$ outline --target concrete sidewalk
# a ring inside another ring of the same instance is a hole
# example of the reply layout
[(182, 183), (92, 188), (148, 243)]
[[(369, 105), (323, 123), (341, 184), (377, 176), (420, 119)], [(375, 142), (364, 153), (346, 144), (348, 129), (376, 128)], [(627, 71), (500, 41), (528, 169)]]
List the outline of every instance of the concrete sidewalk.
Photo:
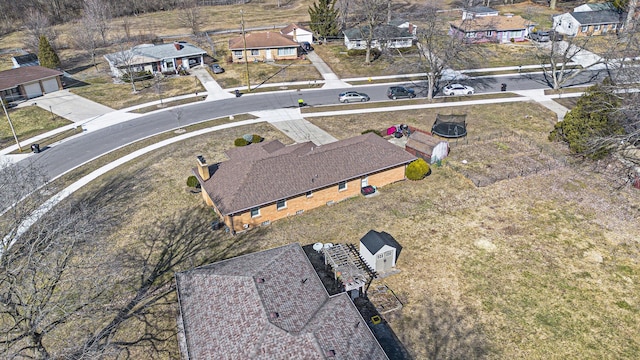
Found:
[(321, 88), (343, 88), (353, 86), (339, 79), (338, 77), (324, 61), (314, 52), (310, 52), (306, 54), (307, 57), (312, 63), (314, 65), (325, 81), (325, 83)]
[(305, 120), (298, 107), (294, 109), (282, 109), (251, 112), (251, 114), (263, 120), (268, 122), (296, 142), (299, 143), (310, 141), (317, 145), (321, 145), (337, 141), (333, 136), (306, 120)]
[(196, 76), (205, 88), (207, 92), (207, 96), (206, 101), (210, 101), (215, 100), (234, 97), (235, 96), (223, 89), (203, 66), (198, 66), (191, 69), (190, 70), (193, 75)]

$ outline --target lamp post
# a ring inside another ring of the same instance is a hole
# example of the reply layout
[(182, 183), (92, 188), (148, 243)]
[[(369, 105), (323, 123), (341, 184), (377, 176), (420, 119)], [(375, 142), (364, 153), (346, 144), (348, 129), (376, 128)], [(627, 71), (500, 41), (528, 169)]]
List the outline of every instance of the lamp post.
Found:
[(5, 114), (9, 123), (12, 133), (17, 145), (20, 152), (22, 152), (22, 149), (17, 136), (10, 118), (6, 107), (4, 101), (4, 99), (0, 98), (0, 103), (2, 103), (2, 106)]

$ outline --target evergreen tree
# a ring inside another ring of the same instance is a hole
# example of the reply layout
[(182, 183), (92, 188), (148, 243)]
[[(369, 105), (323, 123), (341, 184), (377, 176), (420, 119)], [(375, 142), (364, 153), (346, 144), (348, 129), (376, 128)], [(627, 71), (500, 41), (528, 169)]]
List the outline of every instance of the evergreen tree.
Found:
[(316, 35), (318, 37), (326, 40), (326, 37), (331, 36), (337, 36), (339, 32), (338, 21), (337, 22), (338, 14), (338, 10), (334, 8), (336, 0), (317, 0), (313, 5), (309, 7), (308, 11), (311, 21), (310, 27)]
[(53, 69), (60, 68), (60, 60), (57, 54), (50, 44), (45, 35), (41, 35), (39, 39), (39, 49), (38, 58), (41, 66)]
[(613, 150), (609, 141), (601, 141), (601, 139), (610, 139), (625, 132), (617, 117), (618, 113), (616, 109), (620, 106), (620, 102), (615, 94), (607, 88), (609, 84), (606, 80), (603, 85), (595, 85), (587, 90), (583, 96), (578, 100), (575, 107), (567, 113), (563, 121), (557, 123), (549, 136), (550, 140), (562, 141), (566, 142), (573, 153), (581, 154), (593, 159), (602, 158)]

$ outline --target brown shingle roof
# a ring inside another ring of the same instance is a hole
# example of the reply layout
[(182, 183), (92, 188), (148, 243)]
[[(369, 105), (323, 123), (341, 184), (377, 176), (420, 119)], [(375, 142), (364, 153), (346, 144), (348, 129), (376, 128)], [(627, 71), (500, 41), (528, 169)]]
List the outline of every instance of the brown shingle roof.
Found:
[[(245, 35), (247, 49), (274, 48), (299, 47), (298, 43), (292, 40), (292, 37), (273, 32), (260, 32), (256, 33), (250, 33)], [(242, 50), (244, 47), (242, 35), (240, 36), (229, 40), (229, 50)]]
[(291, 24), (281, 30), (280, 33), (285, 35), (290, 33), (293, 32), (294, 29), (300, 29), (308, 32), (312, 32), (306, 28), (294, 23)]
[(373, 133), (366, 134), (320, 146), (316, 146), (311, 142), (285, 146), (278, 142), (260, 143), (232, 149), (226, 152), (230, 160), (210, 166), (211, 179), (203, 182), (202, 187), (212, 199), (221, 213), (227, 215), (302, 194), (383, 170), (409, 163), (417, 158)]
[(529, 26), (535, 24), (530, 21), (516, 15), (512, 16), (490, 16), (478, 17), (471, 19), (453, 21), (449, 23), (456, 28), (466, 32), (485, 31), (493, 30), (494, 31), (499, 31), (520, 30), (525, 29)]
[(62, 75), (62, 72), (55, 70), (39, 66), (28, 66), (8, 70), (0, 72), (0, 90), (4, 90), (14, 88), (19, 85)]
[(299, 244), (290, 245), (233, 258), (176, 274), (176, 279), (182, 320), (189, 359), (323, 359), (327, 351), (333, 350), (337, 358), (364, 359), (386, 359), (384, 352), (346, 293), (330, 297)]
[(433, 148), (442, 141), (432, 136), (418, 131), (414, 131), (416, 132), (411, 133), (406, 143), (406, 147), (415, 149), (423, 153), (428, 154), (432, 154)]

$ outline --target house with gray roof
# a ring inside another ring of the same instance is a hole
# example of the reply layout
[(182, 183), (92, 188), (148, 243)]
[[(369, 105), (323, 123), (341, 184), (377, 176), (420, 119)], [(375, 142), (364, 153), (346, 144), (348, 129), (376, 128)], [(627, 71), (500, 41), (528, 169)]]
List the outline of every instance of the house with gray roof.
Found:
[(389, 359), (346, 292), (330, 296), (300, 245), (296, 243), (236, 257), (175, 274), (180, 312), (178, 337), (183, 358), (191, 360), (206, 359), (344, 359), (381, 360)]
[(553, 16), (553, 29), (559, 33), (571, 36), (581, 36), (604, 35), (617, 32), (622, 29), (626, 17), (626, 13), (617, 11), (610, 3), (603, 3), (601, 4), (586, 4), (576, 7), (573, 12), (560, 14)]
[(332, 204), (359, 195), (361, 188), (370, 185), (379, 187), (405, 179), (405, 166), (417, 158), (401, 148), (371, 133), (319, 146), (309, 142), (286, 146), (277, 140), (253, 144), (228, 150), (226, 154), (229, 160), (210, 165), (199, 155), (194, 173), (201, 185), (204, 201), (213, 208), (220, 218), (233, 233), (268, 224), (275, 220), (300, 214), (318, 207)]
[(109, 64), (113, 76), (120, 77), (125, 73), (134, 72), (148, 71), (153, 74), (159, 72), (165, 73), (170, 72), (176, 72), (181, 69), (188, 69), (192, 67), (204, 64), (205, 51), (191, 44), (182, 41), (169, 44), (141, 44), (130, 49), (105, 55), (104, 57)]
[(27, 54), (13, 56), (11, 59), (12, 60), (13, 68), (16, 68), (28, 66), (38, 66), (40, 65), (39, 60), (36, 54), (30, 53), (25, 53)]
[[(388, 24), (380, 25), (373, 27), (373, 34), (371, 42), (371, 48), (375, 48), (380, 50), (383, 48), (408, 48), (412, 46), (415, 38), (416, 27), (408, 22), (399, 22), (398, 20), (397, 25)], [(366, 26), (362, 27), (350, 28), (343, 31), (344, 37), (344, 43), (347, 49), (366, 49), (369, 36), (370, 28)]]

